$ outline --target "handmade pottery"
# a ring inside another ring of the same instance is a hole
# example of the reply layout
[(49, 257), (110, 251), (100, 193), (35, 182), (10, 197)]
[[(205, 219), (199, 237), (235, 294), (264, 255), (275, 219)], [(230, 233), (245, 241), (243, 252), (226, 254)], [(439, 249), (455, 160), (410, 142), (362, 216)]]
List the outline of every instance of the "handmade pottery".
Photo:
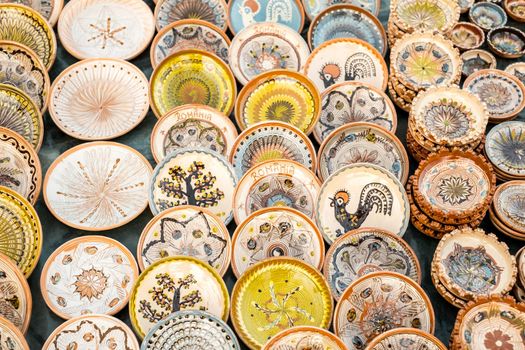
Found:
[(500, 27), (491, 30), (487, 36), (489, 47), (495, 54), (505, 58), (519, 58), (525, 54), (525, 33), (518, 29), (513, 27)]
[(371, 13), (375, 16), (379, 15), (381, 4), (381, 0), (317, 0), (305, 1), (307, 0), (302, 0), (305, 12), (308, 18), (312, 20), (322, 11), (331, 6), (339, 4), (350, 4), (361, 8)]
[(2, 346), (9, 347), (14, 350), (30, 350), (29, 346), (22, 332), (17, 328), (16, 328), (12, 322), (5, 318), (0, 316), (0, 333), (2, 342)]
[(322, 328), (310, 326), (296, 326), (284, 330), (278, 333), (269, 340), (262, 348), (262, 350), (296, 349), (303, 349), (307, 347), (318, 349), (346, 350), (346, 347), (340, 339), (332, 333)]
[(391, 15), (389, 19), (400, 31), (409, 33), (426, 31), (429, 32), (437, 31), (443, 33), (447, 32), (451, 28), (458, 22), (460, 14), (460, 8), (456, 1), (446, 0), (396, 0), (391, 2)]
[(441, 341), (431, 334), (420, 330), (416, 328), (397, 328), (385, 332), (374, 338), (367, 347), (368, 350), (406, 350), (408, 345), (418, 346), (420, 349), (435, 350), (446, 350), (448, 349)]
[(157, 30), (160, 31), (171, 23), (181, 20), (188, 19), (195, 19), (208, 22), (218, 27), (223, 31), (227, 29), (227, 3), (223, 0), (161, 0), (156, 4), (154, 16), (155, 18)]
[(509, 73), (513, 75), (517, 78), (524, 84), (525, 84), (525, 62), (516, 62), (509, 65), (505, 68), (505, 72)]
[(475, 2), (475, 0), (458, 0), (458, 4), (460, 7), (460, 11), (462, 14), (468, 12), (470, 8)]
[(10, 322), (12, 325), (25, 334), (29, 326), (32, 313), (32, 298), (30, 289), (25, 277), (18, 268), (8, 256), (0, 254), (0, 272), (1, 276), (0, 283), (3, 292), (0, 296), (0, 300), (2, 307), (0, 310), (0, 316)]
[(9, 0), (0, 0), (0, 3), (17, 3), (22, 4), (31, 8), (39, 13), (48, 21), (51, 26), (55, 25), (58, 19), (60, 13), (63, 7), (64, 0), (15, 0), (17, 1)]
[[(498, 218), (506, 225), (515, 230), (525, 235), (525, 181), (509, 181), (498, 186), (494, 195), (493, 204), (493, 209)], [(523, 262), (525, 263), (525, 258), (522, 258)], [(522, 271), (525, 277), (525, 270)]]
[(521, 178), (525, 177), (525, 159), (521, 155), (525, 150), (525, 122), (517, 121), (512, 121), (499, 124), (491, 129), (487, 136), (487, 140), (485, 146), (485, 153), (488, 159), (493, 165), (497, 169), (511, 177)]
[(463, 63), (462, 68), (462, 73), (464, 76), (468, 76), (475, 72), (479, 70), (488, 69), (492, 69), (496, 68), (497, 62), (496, 58), (488, 51), (479, 49), (472, 50), (466, 51), (462, 53), (461, 58)]
[(504, 0), (503, 2), (505, 10), (508, 15), (509, 16), (516, 21), (521, 22), (525, 22), (525, 2), (522, 0)]
[(469, 17), (470, 21), (487, 31), (495, 28), (500, 27), (505, 25), (507, 21), (507, 16), (503, 8), (491, 2), (485, 1), (484, 1), (473, 4), (469, 11)]
[(455, 46), (463, 50), (467, 50), (479, 48), (483, 44), (485, 40), (485, 35), (482, 29), (476, 25), (468, 22), (458, 22), (447, 34), (448, 38), (453, 42)]

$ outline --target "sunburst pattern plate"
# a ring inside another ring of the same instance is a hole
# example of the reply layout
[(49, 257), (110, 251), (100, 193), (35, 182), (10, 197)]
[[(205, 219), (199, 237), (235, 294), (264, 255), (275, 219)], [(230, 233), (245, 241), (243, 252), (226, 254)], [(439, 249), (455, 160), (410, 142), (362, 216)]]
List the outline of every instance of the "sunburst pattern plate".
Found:
[(446, 350), (448, 349), (441, 341), (431, 334), (415, 328), (397, 328), (385, 332), (373, 339), (366, 348), (370, 350), (407, 350), (406, 344), (415, 345), (417, 349), (434, 350)]
[[(517, 181), (508, 181), (498, 186), (495, 192), (493, 200), (492, 208), (496, 216), (511, 229), (520, 232), (525, 232), (525, 181), (515, 180)], [(520, 273), (525, 276), (525, 270), (520, 269)], [(525, 264), (525, 257), (521, 259)]]
[(63, 7), (64, 0), (0, 0), (0, 3), (18, 3), (30, 7), (35, 10), (39, 13), (49, 22), (51, 26), (55, 25), (58, 19), (60, 13)]
[(168, 25), (176, 21), (187, 19), (197, 19), (211, 23), (219, 28), (223, 31), (227, 29), (227, 3), (223, 0), (161, 0), (156, 4), (154, 13), (157, 29), (160, 31)]
[(27, 331), (30, 321), (32, 313), (32, 298), (30, 289), (26, 279), (19, 269), (8, 256), (0, 253), (0, 272), (2, 276), (0, 283), (0, 287), (2, 291), (0, 295), (0, 302), (2, 306), (0, 309), (0, 317), (6, 320), (23, 333)]

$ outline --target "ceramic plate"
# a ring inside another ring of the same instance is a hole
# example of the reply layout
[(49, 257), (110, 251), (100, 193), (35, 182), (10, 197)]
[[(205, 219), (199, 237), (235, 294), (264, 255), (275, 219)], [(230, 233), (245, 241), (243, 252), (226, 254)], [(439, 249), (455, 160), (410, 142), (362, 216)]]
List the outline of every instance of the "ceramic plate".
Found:
[(525, 122), (517, 121), (512, 121), (499, 124), (491, 129), (486, 138), (485, 149), (485, 153), (490, 162), (498, 169), (506, 174), (517, 177), (525, 177), (525, 158), (521, 156), (525, 151)]
[(85, 315), (80, 317), (69, 320), (63, 323), (51, 334), (42, 348), (42, 350), (50, 350), (73, 349), (76, 347), (79, 349), (86, 349), (91, 347), (100, 348), (106, 347), (112, 349), (139, 350), (139, 344), (132, 331), (125, 323), (116, 318), (106, 315)]
[(229, 298), (228, 291), (220, 275), (209, 265), (195, 258), (186, 256), (166, 257), (156, 262), (143, 271), (133, 289), (129, 304), (129, 310), (131, 322), (136, 333), (142, 338), (160, 321), (174, 312), (181, 310), (196, 310), (205, 311), (217, 317), (227, 320), (229, 307)]
[(358, 6), (346, 4), (341, 4), (328, 7), (315, 17), (310, 26), (308, 33), (308, 40), (309, 44), (312, 48), (316, 48), (325, 42), (333, 39), (346, 38), (355, 38), (363, 40), (371, 45), (384, 56), (387, 49), (387, 39), (385, 31), (380, 21), (374, 15)]
[(463, 53), (461, 57), (463, 63), (462, 70), (463, 75), (468, 76), (475, 72), (479, 70), (488, 69), (492, 69), (496, 68), (497, 62), (496, 58), (489, 52), (485, 50), (477, 49), (475, 50), (470, 50)]
[(504, 0), (503, 3), (505, 9), (507, 14), (513, 19), (520, 22), (525, 22), (525, 12), (524, 8), (525, 4), (522, 0)]
[(239, 82), (244, 85), (250, 80), (261, 73), (271, 70), (278, 69), (285, 69), (295, 71), (301, 71), (310, 52), (308, 45), (304, 40), (299, 33), (284, 25), (277, 23), (272, 23), (264, 22), (262, 23), (256, 23), (245, 28), (235, 35), (230, 46), (229, 61), (233, 72)]
[(313, 19), (322, 11), (327, 8), (336, 4), (340, 4), (342, 3), (349, 4), (361, 7), (361, 8), (370, 12), (378, 17), (381, 4), (381, 0), (302, 0), (302, 1), (306, 15), (311, 19)]
[(291, 124), (307, 134), (311, 132), (319, 117), (320, 111), (320, 97), (319, 92), (313, 82), (301, 73), (297, 72), (279, 69), (266, 72), (259, 75), (250, 81), (240, 92), (235, 107), (235, 117), (240, 128), (245, 129), (257, 123), (265, 121), (279, 121)]
[(516, 62), (509, 65), (505, 68), (505, 72), (509, 73), (513, 75), (517, 78), (524, 84), (525, 84), (525, 62)]
[(44, 182), (44, 199), (48, 208), (57, 219), (70, 227), (90, 231), (101, 231), (119, 227), (131, 221), (141, 213), (147, 205), (147, 188), (152, 170), (147, 160), (137, 151), (130, 147), (119, 143), (99, 141), (81, 144), (68, 150), (58, 157), (49, 167)]
[(17, 266), (26, 278), (30, 276), (37, 264), (41, 253), (42, 243), (42, 227), (38, 216), (35, 210), (27, 200), (19, 194), (8, 188), (0, 186), (0, 252), (15, 262)]
[(328, 328), (332, 317), (333, 302), (326, 282), (321, 274), (313, 267), (299, 260), (286, 257), (270, 258), (253, 266), (242, 275), (236, 283), (232, 292), (232, 308), (231, 313), (232, 323), (238, 335), (251, 350), (260, 349), (267, 340), (284, 329), (302, 325)]
[(496, 4), (488, 1), (483, 1), (475, 4), (470, 8), (469, 13), (469, 18), (472, 22), (480, 27), (485, 30), (489, 30), (495, 28), (500, 27), (505, 25), (507, 21), (507, 16), (503, 8)]
[(38, 108), (32, 101), (29, 96), (20, 90), (10, 85), (0, 84), (0, 109), (3, 113), (0, 113), (0, 126), (11, 130), (17, 133), (30, 143), (34, 149), (38, 152), (43, 140), (44, 126), (42, 116)]
[(64, 6), (58, 22), (57, 30), (62, 44), (69, 53), (78, 59), (93, 58), (112, 58), (131, 59), (137, 56), (146, 49), (155, 32), (155, 25), (153, 15), (149, 7), (144, 1), (136, 0), (72, 0)]
[(210, 149), (227, 157), (229, 156), (238, 134), (235, 126), (226, 115), (210, 107), (203, 105), (182, 105), (175, 108), (158, 120), (153, 129), (150, 142), (153, 156), (157, 162), (162, 161), (167, 154), (184, 147), (189, 147)]
[(0, 316), (0, 338), (2, 341), (2, 346), (5, 346), (7, 350), (10, 348), (13, 350), (30, 350), (29, 346), (24, 336), (20, 330), (14, 326), (12, 322), (5, 318)]
[(499, 27), (491, 30), (487, 35), (487, 39), (490, 49), (496, 54), (505, 58), (519, 58), (525, 54), (525, 33), (514, 27)]
[(409, 166), (408, 156), (404, 147), (400, 140), (392, 133), (374, 124), (368, 123), (351, 123), (342, 126), (335, 130), (325, 139), (320, 148), (317, 172), (322, 180), (327, 178), (336, 171), (347, 165), (358, 163), (368, 163), (380, 166), (392, 173), (400, 182), (404, 184), (408, 178)]
[(315, 149), (309, 138), (299, 130), (286, 123), (280, 122), (263, 122), (250, 127), (241, 133), (234, 143), (230, 157), (231, 162), (239, 179), (251, 168), (260, 163), (268, 160), (285, 159), (295, 161), (312, 170), (316, 169), (316, 158)]
[(288, 207), (296, 209), (311, 218), (314, 216), (314, 208), (320, 187), (320, 183), (314, 173), (298, 163), (293, 161), (281, 159), (276, 159), (259, 163), (250, 169), (241, 179), (235, 190), (234, 199), (234, 215), (236, 223), (240, 224), (249, 216), (254, 212), (260, 209), (271, 207)]
[(341, 126), (348, 123), (361, 122), (367, 122), (376, 124), (394, 133), (397, 126), (397, 116), (395, 108), (392, 102), (386, 94), (381, 90), (373, 86), (359, 82), (346, 81), (338, 84), (333, 85), (324, 91), (321, 95), (321, 107), (322, 109), (319, 120), (314, 127), (313, 133), (317, 141), (321, 143), (332, 131)]
[(453, 42), (455, 46), (463, 50), (475, 49), (479, 47), (484, 43), (485, 39), (485, 35), (482, 29), (476, 25), (468, 22), (458, 22), (447, 34), (448, 38)]
[(0, 4), (0, 40), (14, 41), (29, 47), (41, 60), (45, 67), (49, 70), (53, 64), (56, 57), (57, 44), (55, 35), (52, 28), (44, 18), (37, 12), (30, 8), (23, 5), (9, 3), (7, 4)]
[[(514, 230), (525, 233), (525, 181), (510, 181), (498, 186), (494, 195), (493, 206), (495, 213), (504, 223)], [(525, 270), (522, 271), (525, 277)], [(525, 258), (523, 260), (525, 263)]]
[(477, 95), (487, 106), (490, 116), (490, 121), (495, 122), (504, 121), (518, 114), (525, 107), (525, 87), (521, 81), (512, 75), (496, 69), (478, 71), (470, 75), (463, 84), (463, 88)]
[(298, 211), (285, 207), (279, 208), (269, 208), (258, 210), (244, 220), (236, 229), (232, 239), (233, 254), (232, 259), (232, 268), (237, 279), (252, 265), (271, 257), (289, 256), (303, 261), (318, 269), (322, 266), (324, 255), (324, 242), (320, 232), (310, 218)]
[(402, 239), (388, 231), (374, 228), (361, 228), (347, 233), (334, 241), (326, 255), (323, 269), (324, 275), (330, 287), (333, 296), (337, 301), (349, 285), (357, 279), (367, 274), (378, 271), (388, 271), (400, 273), (419, 283), (421, 282), (421, 270), (417, 256), (410, 246)]
[(334, 330), (336, 335), (340, 337), (347, 346), (349, 350), (362, 349), (374, 338), (387, 330), (403, 327), (415, 327), (427, 332), (432, 333), (434, 329), (434, 311), (429, 298), (418, 284), (409, 278), (397, 273), (382, 271), (366, 275), (351, 283), (342, 295), (334, 314)]
[(49, 22), (51, 26), (55, 25), (58, 19), (60, 13), (63, 7), (63, 0), (8, 0), (0, 0), (0, 3), (19, 3), (27, 6), (38, 12)]
[(221, 29), (206, 21), (194, 19), (185, 19), (171, 23), (162, 29), (154, 38), (150, 50), (150, 58), (153, 69), (165, 58), (178, 51), (188, 49), (197, 49), (210, 52), (221, 58), (224, 62), (228, 63), (230, 40), (226, 34)]
[[(24, 334), (27, 330), (30, 322), (32, 307), (32, 298), (30, 289), (26, 279), (19, 269), (7, 255), (0, 254), (0, 287), (3, 291), (0, 295), (0, 302), (3, 306), (0, 310), (0, 316), (6, 319), (19, 330)], [(4, 219), (0, 216), (0, 220)]]
[(216, 56), (205, 51), (191, 49), (178, 51), (165, 59), (156, 67), (150, 79), (150, 91), (151, 107), (155, 115), (159, 118), (175, 107), (186, 104), (201, 104), (209, 106), (218, 110), (226, 115), (231, 114), (236, 96), (236, 86), (233, 74), (228, 66)]
[(295, 326), (280, 332), (274, 336), (263, 346), (262, 350), (298, 349), (304, 349), (308, 348), (315, 349), (346, 350), (346, 347), (340, 339), (332, 333), (322, 328), (310, 326)]
[(331, 243), (338, 237), (349, 231), (362, 227), (375, 227), (387, 230), (399, 236), (403, 236), (409, 221), (410, 211), (408, 199), (403, 186), (396, 177), (386, 170), (374, 164), (360, 164), (346, 165), (327, 178), (321, 188), (316, 207), (316, 222), (327, 242)]
[(391, 7), (391, 19), (400, 30), (404, 32), (411, 32), (418, 31), (429, 32), (438, 31), (442, 33), (446, 32), (456, 24), (460, 16), (460, 8), (455, 0), (406, 0), (402, 1), (394, 1)]
[(226, 227), (222, 221), (208, 210), (198, 207), (185, 205), (168, 209), (151, 219), (142, 232), (137, 247), (137, 260), (142, 271), (158, 260), (169, 256), (184, 255), (194, 257), (208, 264), (215, 269), (220, 275), (224, 275), (230, 264), (231, 249), (230, 236)]
[(368, 345), (367, 349), (372, 350), (406, 350), (407, 346), (415, 346), (416, 348), (428, 350), (447, 350), (448, 348), (433, 335), (415, 328), (397, 328), (385, 332), (376, 337)]
[(228, 24), (231, 31), (234, 35), (244, 28), (252, 24), (260, 22), (276, 22), (287, 26), (300, 33), (303, 27), (304, 21), (304, 13), (302, 3), (298, 0), (231, 0), (228, 4)]
[(41, 189), (42, 177), (41, 165), (37, 153), (30, 144), (17, 133), (5, 128), (0, 127), (0, 186), (5, 186), (15, 191), (24, 197), (33, 205), (37, 200)]
[(47, 96), (49, 92), (50, 82), (49, 76), (45, 67), (42, 62), (31, 49), (23, 45), (13, 41), (0, 41), (0, 83), (14, 86), (21, 90), (29, 96), (42, 113), (47, 109)]
[(128, 132), (140, 123), (146, 115), (149, 109), (148, 80), (142, 71), (130, 63), (116, 59), (103, 59), (95, 58), (81, 61), (66, 68), (54, 81), (50, 93), (50, 101), (49, 112), (54, 122), (62, 131), (70, 136), (83, 140), (103, 140), (118, 137)]
[(169, 154), (164, 160), (157, 165), (149, 185), (149, 203), (151, 211), (156, 215), (169, 208), (184, 205), (192, 205), (207, 208), (227, 224), (232, 220), (233, 195), (237, 180), (234, 170), (225, 157), (215, 152), (204, 149), (189, 149), (183, 148)]
[(227, 29), (227, 3), (223, 0), (160, 0), (155, 7), (155, 18), (157, 30), (161, 30), (171, 23), (181, 20), (188, 19), (196, 19), (208, 22), (218, 27), (223, 31)]
[(145, 337), (141, 349), (144, 350), (157, 350), (176, 349), (182, 347), (187, 348), (225, 350), (241, 349), (236, 336), (229, 326), (222, 320), (208, 313), (201, 311), (194, 310), (192, 311), (180, 311), (172, 314), (155, 325)]
[(339, 82), (348, 81), (355, 81), (364, 82), (383, 90), (387, 87), (388, 75), (388, 70), (385, 61), (379, 52), (369, 44), (359, 39), (346, 38), (342, 39), (333, 39), (320, 45), (312, 52), (307, 61), (303, 72), (315, 83), (320, 92)]

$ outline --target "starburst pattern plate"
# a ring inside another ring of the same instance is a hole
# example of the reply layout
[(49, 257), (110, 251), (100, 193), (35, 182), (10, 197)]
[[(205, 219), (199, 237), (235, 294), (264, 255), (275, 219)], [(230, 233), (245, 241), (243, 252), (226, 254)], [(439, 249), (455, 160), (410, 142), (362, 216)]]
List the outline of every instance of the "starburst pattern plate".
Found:
[(452, 0), (396, 0), (391, 2), (391, 13), (396, 26), (405, 32), (424, 31), (432, 32), (433, 31), (438, 31), (442, 33), (446, 32), (456, 24), (460, 16), (460, 8), (456, 1)]
[(446, 350), (448, 349), (441, 341), (431, 334), (415, 328), (397, 328), (383, 333), (372, 340), (366, 348), (370, 350), (407, 350), (407, 345), (415, 349), (436, 350)]
[(30, 350), (29, 346), (23, 334), (19, 329), (14, 326), (12, 322), (5, 318), (0, 316), (0, 345), (6, 349), (19, 350)]
[(286, 350), (313, 349), (346, 350), (346, 345), (336, 336), (332, 333), (322, 328), (311, 326), (295, 326), (280, 332), (274, 336), (263, 346), (262, 350), (275, 350), (288, 349)]
[(98, 231), (107, 230), (124, 225), (139, 215), (147, 205), (147, 188), (152, 171), (150, 164), (139, 152), (128, 146), (114, 142), (98, 141), (82, 144), (72, 148), (62, 154), (52, 163), (47, 172), (44, 182), (44, 199), (48, 208), (57, 219), (67, 225), (74, 228), (91, 231)]
[(6, 319), (15, 327), (23, 333), (27, 331), (31, 319), (32, 303), (32, 298), (30, 289), (26, 279), (19, 269), (7, 255), (0, 254), (0, 302), (2, 306), (0, 309), (0, 316)]
[(227, 3), (223, 0), (161, 0), (156, 4), (154, 13), (157, 29), (160, 31), (168, 25), (176, 21), (187, 19), (196, 19), (208, 22), (218, 27), (223, 31), (227, 29)]
[(488, 51), (479, 49), (472, 50), (466, 51), (461, 55), (462, 63), (463, 61), (462, 71), (463, 75), (468, 76), (475, 72), (479, 70), (486, 69), (492, 69), (496, 68), (497, 62), (496, 58)]
[[(503, 183), (496, 190), (493, 201), (493, 208), (496, 215), (506, 224), (516, 231), (525, 233), (525, 181), (516, 180)], [(525, 269), (522, 273), (525, 275)]]
[(517, 121), (510, 121), (498, 125), (492, 128), (486, 137), (485, 152), (489, 160), (496, 168), (509, 175), (521, 177), (525, 176), (525, 157), (522, 156), (525, 154), (525, 122)]

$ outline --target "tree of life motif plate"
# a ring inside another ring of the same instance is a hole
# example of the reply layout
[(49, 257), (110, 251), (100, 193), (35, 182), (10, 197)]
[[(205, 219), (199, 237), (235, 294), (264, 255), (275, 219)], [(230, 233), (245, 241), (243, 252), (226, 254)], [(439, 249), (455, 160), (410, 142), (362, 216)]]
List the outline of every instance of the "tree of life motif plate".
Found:
[(243, 131), (236, 140), (233, 146), (230, 155), (230, 161), (238, 177), (241, 178), (249, 169), (262, 162), (270, 160), (285, 159), (295, 161), (312, 170), (316, 170), (316, 158), (315, 149), (313, 145), (306, 135), (296, 128), (284, 122), (271, 121), (258, 123)]
[(324, 141), (319, 149), (318, 162), (318, 173), (321, 179), (326, 179), (332, 174), (344, 166), (356, 163), (365, 163), (374, 164), (382, 167), (392, 173), (402, 184), (406, 183), (408, 177), (409, 167), (409, 161), (408, 156), (404, 147), (400, 140), (393, 134), (386, 130), (374, 124), (368, 123), (352, 123), (341, 126), (330, 134)]
[[(0, 126), (12, 130), (21, 136), (32, 145), (33, 148), (38, 152), (43, 140), (44, 126), (42, 116), (38, 108), (33, 102), (30, 97), (20, 90), (10, 85), (0, 84)], [(0, 19), (1, 17), (1, 8), (0, 10)]]
[(460, 8), (456, 1), (452, 0), (399, 0), (393, 2), (391, 6), (392, 20), (395, 20), (395, 25), (404, 32), (423, 31), (429, 32), (438, 31), (444, 34), (455, 25), (459, 19), (460, 15)]
[(42, 348), (42, 350), (51, 350), (74, 349), (87, 349), (93, 347), (97, 349), (107, 348), (117, 350), (139, 350), (140, 346), (132, 330), (123, 322), (116, 318), (106, 315), (85, 315), (80, 317), (69, 320), (63, 323), (51, 334)]
[(32, 145), (18, 134), (6, 128), (0, 127), (0, 186), (5, 186), (15, 191), (27, 199), (31, 204), (35, 203), (39, 196), (42, 180), (42, 176), (41, 165), (37, 154)]
[(138, 267), (132, 254), (126, 247), (117, 241), (103, 236), (82, 236), (67, 242), (55, 250), (45, 263), (40, 279), (40, 286), (45, 302), (53, 312), (64, 319), (68, 319), (87, 314), (104, 314), (113, 315), (120, 311), (127, 304), (131, 290), (138, 277)]
[(209, 149), (225, 156), (229, 157), (234, 143), (238, 135), (235, 125), (230, 120), (226, 115), (210, 107), (203, 105), (183, 105), (173, 109), (157, 121), (152, 131), (150, 143), (152, 152), (154, 159), (158, 162), (162, 161), (167, 154), (184, 147), (203, 148)]
[(19, 329), (14, 326), (12, 322), (5, 318), (0, 315), (0, 347), (4, 349), (17, 350), (30, 350), (29, 346), (23, 334)]
[(28, 47), (13, 41), (0, 41), (0, 83), (14, 86), (21, 90), (29, 96), (42, 113), (47, 109), (47, 97), (50, 84), (50, 80), (46, 68), (38, 56)]
[(282, 159), (276, 159), (260, 163), (251, 168), (240, 180), (235, 190), (234, 197), (234, 214), (235, 222), (240, 225), (246, 218), (256, 211), (264, 208), (273, 207), (288, 207), (299, 211), (308, 217), (313, 218), (315, 214), (315, 203), (320, 189), (321, 183), (313, 172), (296, 162)]
[(224, 62), (228, 63), (230, 40), (226, 34), (221, 29), (206, 21), (195, 19), (184, 19), (172, 23), (163, 28), (154, 38), (150, 50), (150, 59), (153, 69), (168, 56), (178, 51), (188, 49), (197, 49), (210, 52), (221, 58)]
[(326, 179), (321, 188), (316, 205), (316, 222), (326, 241), (330, 244), (338, 237), (349, 231), (362, 227), (374, 227), (387, 230), (399, 236), (403, 236), (408, 225), (410, 214), (409, 202), (405, 190), (399, 180), (387, 170), (373, 164), (358, 163), (343, 167)]
[(32, 298), (30, 289), (26, 279), (19, 269), (8, 256), (0, 253), (0, 303), (2, 306), (0, 309), (0, 316), (8, 320), (13, 325), (23, 333), (27, 331), (30, 322), (32, 306)]
[(430, 300), (421, 287), (413, 280), (403, 275), (392, 272), (381, 271), (368, 274), (353, 282), (343, 293), (335, 310), (333, 327), (336, 335), (340, 337), (350, 350), (356, 350), (365, 348), (373, 338), (388, 330), (403, 327), (416, 328), (429, 333), (434, 331), (434, 312)]
[(224, 31), (227, 29), (227, 3), (223, 0), (161, 0), (156, 4), (154, 13), (157, 30), (160, 31), (171, 23), (181, 20), (188, 19), (195, 19), (209, 22)]
[(182, 310), (199, 310), (207, 312), (226, 321), (228, 317), (229, 305), (229, 297), (227, 288), (220, 275), (206, 263), (190, 256), (176, 256), (165, 258), (154, 263), (141, 273), (138, 280), (133, 289), (129, 304), (129, 310), (131, 322), (136, 333), (142, 338), (159, 322), (174, 312)]
[(431, 334), (415, 328), (397, 328), (383, 333), (372, 340), (366, 348), (370, 350), (406, 350), (411, 348), (424, 350), (446, 350), (448, 349), (441, 341)]
[[(502, 222), (514, 230), (525, 233), (525, 181), (509, 181), (502, 184), (496, 189), (493, 200), (493, 208), (495, 213)], [(525, 275), (525, 269), (522, 273)]]
[(228, 25), (231, 31), (234, 35), (250, 25), (261, 22), (270, 22), (279, 23), (287, 26), (299, 33), (301, 33), (304, 23), (304, 14), (303, 7), (300, 0), (231, 0), (228, 4)]
[(149, 203), (151, 211), (155, 215), (169, 208), (184, 205), (191, 205), (206, 208), (216, 215), (227, 225), (232, 218), (233, 195), (237, 180), (234, 170), (225, 157), (213, 151), (204, 149), (189, 149), (183, 148), (169, 154), (164, 160), (157, 165), (149, 185)]
[(521, 156), (525, 153), (525, 122), (517, 121), (511, 121), (498, 124), (490, 130), (486, 137), (485, 152), (489, 160), (495, 167), (503, 172), (512, 176), (521, 177), (525, 177), (525, 157)]
[(299, 72), (301, 71), (310, 52), (308, 45), (300, 34), (287, 26), (277, 23), (272, 23), (265, 22), (261, 23), (256, 23), (245, 28), (235, 35), (230, 46), (229, 57), (230, 65), (234, 74), (239, 82), (244, 85), (254, 77), (264, 72), (276, 69), (285, 69)]
[[(524, 84), (525, 84), (525, 62), (516, 62), (509, 65), (505, 68), (505, 72), (511, 74), (517, 78)], [(492, 68), (496, 68), (494, 67), (489, 67)]]
[(498, 122), (507, 120), (521, 112), (525, 105), (525, 87), (518, 78), (510, 74), (500, 70), (492, 69), (478, 71), (470, 75), (465, 81), (463, 85), (463, 89), (467, 90), (478, 96), (487, 106), (491, 122)]
[(236, 336), (229, 326), (225, 322), (209, 313), (202, 311), (193, 310), (189, 311), (181, 311), (174, 313), (155, 325), (145, 337), (142, 343), (141, 350), (161, 350), (176, 349), (181, 346), (185, 348), (227, 350), (241, 349)]
[(321, 95), (321, 112), (320, 117), (313, 130), (313, 135), (320, 144), (332, 131), (345, 124), (357, 122), (366, 122), (376, 124), (394, 133), (397, 126), (397, 114), (394, 105), (388, 96), (381, 90), (371, 85), (360, 82), (347, 81), (333, 85), (324, 91)]
[(107, 230), (124, 225), (139, 215), (147, 205), (147, 188), (152, 171), (150, 164), (139, 152), (128, 146), (114, 142), (98, 141), (81, 144), (72, 148), (62, 154), (52, 163), (47, 172), (44, 181), (44, 199), (48, 208), (57, 219), (67, 225), (74, 228), (91, 231), (98, 231)]
[(421, 270), (417, 256), (410, 246), (402, 239), (388, 231), (374, 228), (361, 228), (349, 232), (334, 241), (326, 255), (323, 269), (324, 275), (330, 287), (333, 298), (339, 300), (344, 291), (353, 281), (369, 273), (380, 271), (388, 271), (400, 273), (419, 283), (421, 282)]
[(235, 105), (235, 117), (240, 128), (245, 129), (257, 123), (265, 121), (279, 121), (288, 123), (296, 127), (306, 134), (311, 132), (320, 115), (320, 97), (319, 92), (313, 82), (309, 78), (298, 72), (282, 69), (265, 72), (259, 75), (250, 81), (240, 92)]
[(465, 51), (461, 56), (463, 63), (462, 71), (463, 75), (468, 76), (475, 72), (479, 70), (486, 69), (492, 69), (496, 68), (497, 62), (496, 58), (489, 52), (485, 50), (479, 49)]
[(322, 275), (313, 267), (302, 261), (288, 257), (281, 257), (277, 258), (269, 258), (253, 266), (242, 275), (236, 283), (232, 292), (232, 308), (231, 313), (232, 323), (238, 335), (249, 348), (253, 350), (259, 349), (273, 336), (283, 330), (296, 326), (314, 326), (322, 328), (328, 328), (332, 315), (333, 303), (328, 286)]
[(186, 205), (168, 209), (155, 216), (146, 226), (143, 230), (137, 246), (137, 258), (141, 271), (162, 258), (179, 255), (191, 256), (207, 263), (216, 270), (220, 275), (224, 275), (230, 264), (231, 248), (230, 235), (224, 223), (212, 213), (204, 208)]
[(387, 39), (385, 31), (380, 21), (374, 15), (358, 6), (346, 4), (340, 4), (331, 6), (320, 13), (311, 23), (308, 33), (308, 40), (309, 44), (313, 49), (325, 42), (333, 39), (346, 38), (350, 37), (360, 39), (370, 44), (384, 56), (387, 49)]
[(136, 0), (72, 0), (64, 6), (59, 19), (57, 29), (62, 44), (69, 53), (78, 59), (93, 58), (111, 58), (132, 59), (144, 51), (150, 42), (155, 32), (155, 23), (153, 15), (149, 7), (144, 1)]
[(42, 243), (42, 227), (37, 213), (28, 201), (18, 193), (6, 187), (0, 186), (0, 253), (11, 259), (17, 266), (26, 278), (30, 276), (37, 264), (41, 253)]
[(95, 58), (83, 60), (68, 67), (54, 80), (50, 93), (50, 100), (49, 113), (55, 123), (62, 131), (70, 136), (83, 140), (101, 140), (114, 138), (123, 135), (138, 125), (145, 117), (149, 109), (149, 84), (146, 77), (139, 68), (130, 63), (117, 59), (108, 59)]
[(302, 1), (306, 15), (312, 20), (322, 11), (331, 6), (338, 4), (350, 4), (361, 8), (368, 11), (374, 15), (378, 17), (381, 4), (381, 0), (302, 0)]
[(151, 107), (155, 115), (159, 118), (175, 107), (187, 104), (200, 104), (209, 106), (218, 110), (226, 115), (230, 114), (233, 108), (236, 96), (236, 86), (233, 74), (227, 64), (211, 53), (204, 51), (192, 49), (178, 51), (164, 59), (155, 69), (150, 79), (150, 91)]
[(238, 278), (251, 266), (270, 257), (289, 256), (303, 261), (320, 270), (324, 259), (324, 244), (322, 235), (311, 219), (300, 212), (283, 206), (282, 208), (267, 208), (256, 211), (246, 219), (237, 227), (232, 239), (233, 254), (232, 259), (232, 268), (234, 273)]
[(0, 0), (0, 3), (18, 3), (30, 7), (34, 10), (41, 14), (49, 23), (51, 27), (55, 25), (58, 19), (60, 13), (63, 7), (63, 0)]
[(498, 4), (493, 3), (489, 1), (484, 1), (475, 4), (470, 8), (468, 13), (470, 21), (483, 29), (487, 31), (496, 28), (500, 27), (505, 25), (507, 21), (507, 16), (504, 9)]
[(266, 350), (297, 349), (319, 349), (342, 350), (346, 350), (346, 345), (336, 336), (332, 333), (322, 328), (311, 326), (296, 326), (284, 330), (274, 336), (263, 346), (262, 350)]
[(367, 83), (381, 90), (386, 90), (388, 79), (388, 71), (387, 66), (381, 54), (371, 45), (359, 39), (349, 38), (333, 39), (322, 44), (313, 50), (306, 63), (304, 68), (304, 72), (315, 84), (321, 93), (332, 85), (345, 81), (355, 81)]

